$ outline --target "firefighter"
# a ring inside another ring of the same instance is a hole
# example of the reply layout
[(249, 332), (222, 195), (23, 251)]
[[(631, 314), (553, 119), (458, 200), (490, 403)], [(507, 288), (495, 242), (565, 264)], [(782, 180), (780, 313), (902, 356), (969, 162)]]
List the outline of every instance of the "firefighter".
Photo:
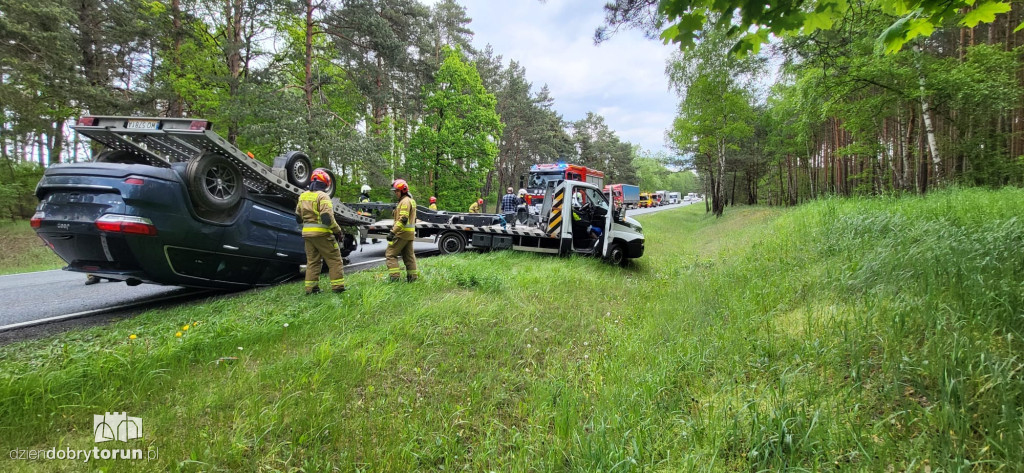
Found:
[[(371, 190), (370, 186), (364, 184), (360, 190), (360, 194), (358, 198), (358, 203), (370, 203), (370, 198), (369, 194)], [(368, 227), (364, 226), (359, 227), (360, 242), (361, 246), (367, 244)], [(371, 216), (370, 212), (362, 211), (358, 211), (357, 214), (364, 216)], [(376, 243), (375, 239), (374, 243)]]
[(330, 186), (330, 177), (323, 169), (317, 169), (312, 173), (309, 189), (301, 194), (295, 212), (297, 221), (302, 224), (302, 231), (307, 259), (305, 282), (305, 295), (320, 293), (319, 282), (322, 260), (327, 263), (332, 291), (340, 293), (345, 291), (343, 264), (339, 245), (343, 240), (342, 231), (335, 219), (330, 197), (323, 191)]
[(400, 270), (397, 257), (402, 256), (405, 267), (408, 282), (415, 282), (418, 278), (417, 264), (413, 246), (413, 241), (415, 237), (416, 203), (409, 193), (409, 187), (406, 181), (402, 179), (396, 179), (391, 186), (395, 198), (398, 202), (393, 213), (394, 224), (387, 237), (388, 245), (385, 255), (389, 274), (390, 282), (396, 282), (400, 280)]
[(479, 199), (469, 207), (469, 213), (480, 213), (481, 211), (481, 206), (483, 203), (483, 199)]
[(436, 201), (437, 201), (436, 197), (432, 196), (431, 196), (429, 200), (430, 203), (429, 208), (436, 211), (437, 209)]

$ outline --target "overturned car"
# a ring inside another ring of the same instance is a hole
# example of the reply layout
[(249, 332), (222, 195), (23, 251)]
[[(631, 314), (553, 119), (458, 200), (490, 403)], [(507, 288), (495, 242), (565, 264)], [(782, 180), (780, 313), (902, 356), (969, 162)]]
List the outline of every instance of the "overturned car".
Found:
[[(97, 155), (93, 162), (56, 165), (47, 169), (35, 192), (41, 203), (31, 221), (38, 235), (69, 265), (65, 269), (125, 281), (131, 285), (146, 283), (222, 289), (237, 289), (279, 283), (298, 276), (301, 265), (305, 263), (304, 243), (294, 213), (295, 205), (313, 170), (308, 156), (295, 151), (276, 158), (273, 168), (250, 158), (210, 130), (210, 124), (204, 120), (120, 117), (85, 117), (73, 128), (80, 134), (104, 144), (107, 149)], [(341, 225), (364, 225), (372, 222), (334, 199), (335, 217)], [(344, 254), (355, 246), (353, 237), (346, 236)], [(328, 192), (333, 196), (334, 182)]]

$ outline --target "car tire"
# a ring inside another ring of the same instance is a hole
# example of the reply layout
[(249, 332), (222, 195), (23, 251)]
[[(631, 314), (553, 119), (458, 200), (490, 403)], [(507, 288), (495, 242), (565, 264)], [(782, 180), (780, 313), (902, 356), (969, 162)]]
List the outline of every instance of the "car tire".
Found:
[(143, 158), (127, 151), (112, 149), (107, 149), (95, 155), (93, 162), (102, 163), (135, 164), (146, 164), (146, 160)]
[(308, 187), (313, 168), (309, 157), (304, 153), (300, 151), (291, 151), (284, 155), (286, 161), (284, 167), (287, 179), (289, 183), (303, 189)]
[(221, 155), (213, 153), (208, 153), (196, 159), (191, 160), (187, 165), (185, 174), (189, 193), (195, 205), (202, 209), (221, 212), (233, 209), (242, 199), (245, 193), (245, 187), (241, 172), (236, 165), (227, 158)]
[(466, 238), (460, 233), (450, 231), (441, 235), (438, 241), (438, 248), (441, 254), (455, 254), (463, 252), (466, 246)]
[(611, 243), (608, 255), (605, 260), (610, 264), (621, 266), (625, 266), (629, 260), (626, 257), (625, 250), (621, 243)]

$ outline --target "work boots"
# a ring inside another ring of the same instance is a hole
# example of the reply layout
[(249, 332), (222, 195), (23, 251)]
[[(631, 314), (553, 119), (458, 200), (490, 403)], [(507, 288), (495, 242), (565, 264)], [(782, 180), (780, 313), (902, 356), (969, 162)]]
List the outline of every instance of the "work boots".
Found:
[(305, 292), (305, 295), (309, 295), (318, 294), (322, 292), (320, 288), (318, 287), (314, 287), (314, 288)]

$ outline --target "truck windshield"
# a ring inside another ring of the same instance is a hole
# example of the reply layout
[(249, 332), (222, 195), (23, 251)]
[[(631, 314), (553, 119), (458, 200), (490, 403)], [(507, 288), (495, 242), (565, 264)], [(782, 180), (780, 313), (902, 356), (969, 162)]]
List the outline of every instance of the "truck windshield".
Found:
[(564, 180), (564, 175), (560, 172), (551, 172), (547, 173), (530, 173), (528, 185), (531, 188), (542, 189), (546, 188), (547, 184), (552, 181), (557, 182)]

